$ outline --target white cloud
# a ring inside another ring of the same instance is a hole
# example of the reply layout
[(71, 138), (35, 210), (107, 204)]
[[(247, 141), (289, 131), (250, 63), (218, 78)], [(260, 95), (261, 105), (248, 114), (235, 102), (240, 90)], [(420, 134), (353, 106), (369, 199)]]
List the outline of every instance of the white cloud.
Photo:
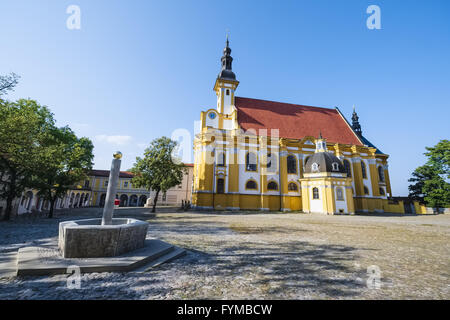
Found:
[(132, 137), (131, 136), (123, 135), (98, 135), (95, 137), (97, 141), (104, 142), (115, 145), (125, 145), (131, 142), (132, 141)]

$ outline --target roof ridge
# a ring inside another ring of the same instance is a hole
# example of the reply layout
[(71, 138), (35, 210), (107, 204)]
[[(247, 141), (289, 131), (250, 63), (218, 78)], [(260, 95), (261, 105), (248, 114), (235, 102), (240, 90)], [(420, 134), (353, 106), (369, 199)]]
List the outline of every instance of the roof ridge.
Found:
[(274, 103), (286, 104), (294, 106), (306, 107), (315, 108), (325, 109), (327, 110), (336, 111), (335, 108), (321, 107), (308, 105), (296, 104), (297, 103), (284, 102), (269, 100), (259, 99), (255, 98), (241, 97), (237, 96), (234, 98), (238, 98), (251, 100), (255, 100)]

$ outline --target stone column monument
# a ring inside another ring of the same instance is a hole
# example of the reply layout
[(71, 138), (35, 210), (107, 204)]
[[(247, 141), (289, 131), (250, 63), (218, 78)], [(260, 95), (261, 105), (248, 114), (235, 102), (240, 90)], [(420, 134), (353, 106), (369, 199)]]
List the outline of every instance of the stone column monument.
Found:
[(109, 177), (108, 186), (103, 212), (102, 225), (111, 225), (113, 216), (115, 195), (116, 195), (117, 186), (119, 179), (120, 169), (122, 153), (118, 151), (113, 154), (113, 158)]
[(59, 224), (59, 239), (58, 246), (64, 258), (86, 258), (109, 257), (119, 256), (128, 252), (144, 247), (149, 224), (148, 222), (129, 218), (113, 218), (114, 203), (120, 171), (120, 167), (122, 154), (118, 151), (114, 153), (112, 163), (110, 174), (105, 205), (102, 219), (98, 218), (70, 221), (64, 221)]

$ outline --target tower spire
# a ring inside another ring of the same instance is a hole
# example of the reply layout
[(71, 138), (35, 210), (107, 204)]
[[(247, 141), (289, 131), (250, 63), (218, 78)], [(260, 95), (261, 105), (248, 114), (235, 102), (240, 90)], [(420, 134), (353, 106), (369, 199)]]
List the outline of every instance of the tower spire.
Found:
[(221, 58), (221, 70), (216, 79), (214, 87), (214, 90), (217, 96), (217, 110), (220, 114), (231, 115), (235, 109), (235, 98), (234, 93), (240, 82), (236, 80), (236, 76), (232, 70), (232, 63), (233, 59), (231, 56), (231, 49), (229, 45), (229, 35), (227, 31), (226, 38), (226, 42), (225, 47), (223, 50), (223, 55)]
[(236, 77), (232, 70), (232, 63), (233, 59), (231, 56), (231, 49), (229, 46), (229, 36), (227, 32), (226, 37), (226, 45), (223, 51), (223, 55), (221, 58), (221, 71), (217, 77), (221, 79), (236, 80)]
[(356, 112), (355, 107), (353, 104), (352, 124), (352, 128), (358, 136), (362, 136), (362, 131), (361, 126), (359, 122), (359, 118)]

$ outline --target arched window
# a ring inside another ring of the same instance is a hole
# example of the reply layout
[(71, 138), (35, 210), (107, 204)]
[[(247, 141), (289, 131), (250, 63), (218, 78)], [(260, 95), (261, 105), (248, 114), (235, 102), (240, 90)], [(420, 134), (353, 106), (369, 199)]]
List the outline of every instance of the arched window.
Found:
[(367, 179), (367, 176), (366, 167), (363, 161), (361, 161), (362, 178), (363, 177), (365, 179)]
[(384, 188), (380, 187), (379, 190), (380, 195), (384, 196), (385, 194)]
[(274, 191), (278, 190), (278, 186), (276, 182), (272, 181), (268, 183), (267, 188), (269, 190)]
[(314, 162), (311, 166), (311, 171), (314, 172), (319, 172), (319, 164), (318, 164)]
[(288, 174), (296, 174), (297, 172), (297, 168), (296, 161), (297, 163), (296, 157), (292, 155), (288, 155), (287, 160), (287, 170)]
[(382, 166), (380, 166), (378, 167), (379, 181), (381, 182), (385, 182), (385, 179), (384, 170)]
[(224, 179), (220, 178), (217, 181), (217, 193), (219, 194), (223, 194), (225, 189), (225, 186)]
[(226, 94), (227, 96), (230, 95), (230, 90), (228, 89), (226, 89)]
[(369, 190), (365, 185), (364, 187), (364, 193), (365, 195), (369, 195)]
[(246, 156), (246, 170), (249, 171), (257, 171), (257, 157), (255, 153), (252, 152), (248, 152)]
[(269, 153), (267, 155), (267, 171), (270, 172), (276, 172), (277, 170), (277, 156), (273, 154)]
[(340, 201), (343, 201), (344, 199), (343, 189), (341, 187), (337, 187), (339, 188), (336, 188), (336, 199)]
[(291, 181), (288, 185), (288, 191), (298, 191), (298, 187), (296, 183), (292, 182)]
[(333, 162), (332, 165), (332, 171), (339, 171), (339, 164), (337, 162)]
[(254, 180), (250, 180), (248, 181), (247, 181), (246, 185), (246, 189), (255, 190), (257, 189), (257, 185), (255, 181)]
[(312, 191), (313, 191), (313, 199), (319, 199), (319, 190), (316, 186)]
[(218, 152), (217, 162), (217, 166), (225, 166), (226, 164), (226, 157), (225, 153), (221, 152), (219, 154)]
[(345, 170), (347, 174), (347, 177), (352, 177), (351, 170), (351, 166), (349, 161), (348, 160), (344, 160), (343, 163)]

